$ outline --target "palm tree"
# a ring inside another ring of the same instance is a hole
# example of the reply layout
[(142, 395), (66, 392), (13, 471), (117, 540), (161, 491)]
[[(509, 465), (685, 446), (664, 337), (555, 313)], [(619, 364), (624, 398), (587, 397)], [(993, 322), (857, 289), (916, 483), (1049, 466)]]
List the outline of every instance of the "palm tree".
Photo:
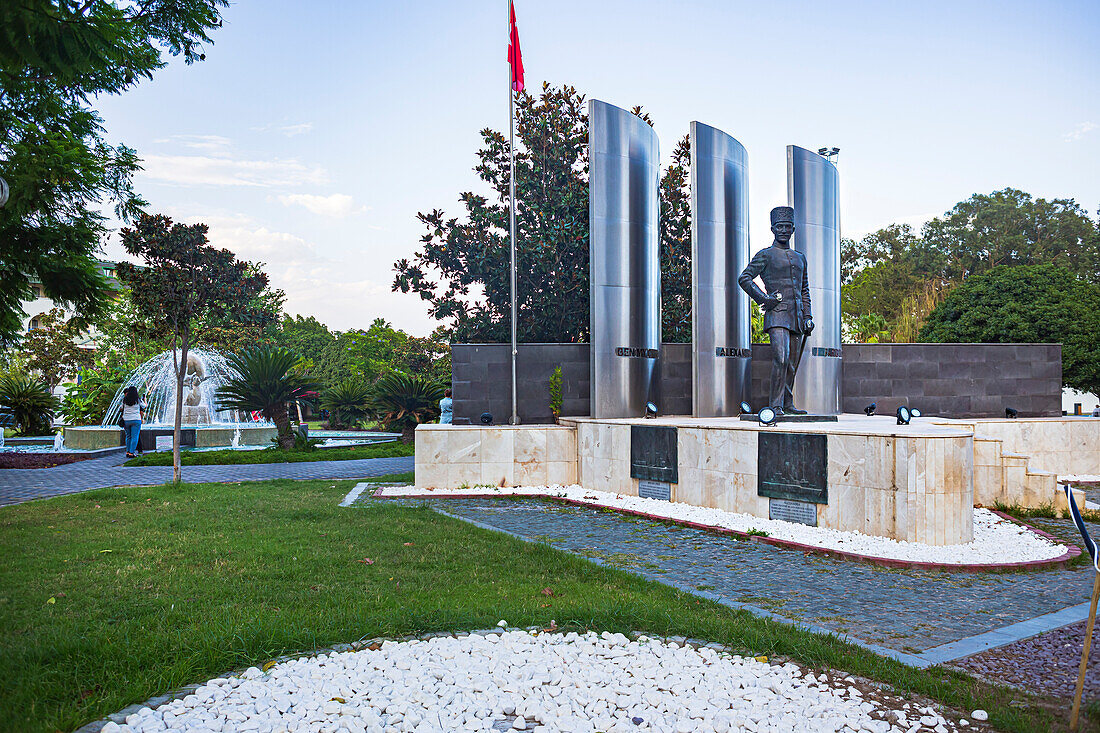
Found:
[(324, 392), (321, 401), (321, 406), (329, 410), (332, 416), (330, 420), (334, 426), (347, 424), (353, 427), (361, 420), (368, 417), (370, 413), (369, 407), (372, 394), (371, 385), (363, 379), (356, 377), (351, 377), (335, 385)]
[(41, 434), (49, 432), (51, 422), (59, 406), (59, 402), (52, 394), (47, 384), (41, 379), (25, 375), (9, 375), (0, 376), (0, 407), (10, 412), (19, 427), (20, 434), (25, 435)]
[(250, 411), (259, 410), (265, 418), (273, 421), (277, 428), (280, 447), (286, 449), (293, 448), (294, 438), (290, 431), (287, 404), (319, 388), (299, 367), (299, 358), (289, 350), (279, 347), (263, 346), (238, 354), (231, 355), (226, 361), (240, 375), (230, 379), (217, 391), (217, 398), (223, 408)]
[(416, 425), (434, 420), (440, 414), (439, 401), (443, 396), (444, 388), (439, 383), (423, 377), (409, 375), (395, 371), (384, 376), (375, 384), (371, 408), (374, 415), (383, 423), (392, 429), (400, 429), (402, 433), (402, 441), (407, 443), (412, 442)]

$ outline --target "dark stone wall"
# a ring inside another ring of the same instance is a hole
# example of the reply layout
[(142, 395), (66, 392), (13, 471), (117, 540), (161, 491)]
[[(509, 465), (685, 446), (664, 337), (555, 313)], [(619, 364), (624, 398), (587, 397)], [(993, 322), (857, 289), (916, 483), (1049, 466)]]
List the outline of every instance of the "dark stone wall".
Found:
[[(844, 412), (857, 413), (874, 401), (880, 413), (892, 413), (902, 403), (919, 408), (924, 414), (948, 417), (1003, 417), (1006, 405), (1017, 409), (1021, 416), (1057, 416), (1061, 414), (1061, 346), (1057, 344), (844, 344), (843, 351), (842, 402)], [(561, 366), (563, 377), (563, 416), (586, 416), (589, 412), (590, 369), (587, 344), (519, 344), (517, 358), (519, 416), (522, 423), (550, 423), (548, 382), (555, 366)], [(496, 423), (507, 423), (511, 413), (511, 375), (508, 344), (457, 344), (452, 346), (452, 382), (455, 423), (477, 422), (482, 412), (491, 412)], [(691, 356), (689, 344), (662, 344), (660, 413), (687, 416), (691, 411)], [(766, 404), (771, 347), (754, 343), (751, 375), (753, 408)]]
[[(562, 367), (563, 415), (588, 416), (590, 372), (588, 344), (519, 344), (517, 350), (517, 398), (521, 423), (548, 423), (553, 421), (549, 406), (549, 379), (556, 365)], [(507, 424), (511, 414), (511, 381), (510, 344), (457, 344), (452, 346), (452, 380), (454, 419), (455, 423), (478, 422), (481, 413), (490, 412), (496, 423)]]
[(1062, 366), (1060, 344), (922, 344), (848, 344), (843, 347), (842, 405), (844, 412), (860, 412), (870, 402), (876, 402), (880, 413), (895, 411), (902, 403), (917, 407), (925, 414), (949, 417), (1004, 417), (1006, 407), (1016, 408), (1021, 416), (1061, 416)]

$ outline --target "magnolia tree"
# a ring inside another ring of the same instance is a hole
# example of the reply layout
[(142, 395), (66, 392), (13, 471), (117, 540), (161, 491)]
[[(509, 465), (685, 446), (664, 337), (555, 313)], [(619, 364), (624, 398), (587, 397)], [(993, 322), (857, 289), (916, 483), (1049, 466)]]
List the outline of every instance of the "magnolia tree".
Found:
[(173, 440), (173, 481), (181, 481), (180, 442), (183, 399), (188, 350), (195, 336), (195, 324), (215, 320), (214, 316), (239, 304), (251, 302), (264, 291), (268, 283), (267, 275), (250, 262), (238, 261), (231, 251), (209, 246), (206, 235), (208, 229), (205, 224), (183, 225), (161, 215), (140, 215), (132, 227), (122, 229), (122, 243), (127, 252), (142, 259), (145, 267), (124, 263), (118, 265), (118, 277), (130, 287), (135, 308), (143, 319), (160, 324), (171, 337), (176, 383)]
[[(589, 329), (589, 239), (588, 122), (585, 96), (568, 86), (556, 88), (544, 85), (538, 97), (522, 92), (516, 98), (517, 335), (520, 342), (579, 342), (587, 340)], [(508, 138), (498, 131), (484, 128), (475, 171), (490, 193), (463, 192), (458, 197), (465, 210), (463, 217), (450, 217), (439, 209), (417, 215), (426, 228), (418, 252), (395, 263), (394, 291), (417, 293), (428, 305), (429, 314), (446, 324), (451, 341), (509, 341), (510, 308), (509, 185), (510, 176)], [(690, 341), (690, 240), (689, 151), (686, 137), (678, 145), (660, 184), (661, 207), (660, 228), (663, 337), (675, 341)], [(631, 111), (651, 125), (651, 120), (639, 106)]]

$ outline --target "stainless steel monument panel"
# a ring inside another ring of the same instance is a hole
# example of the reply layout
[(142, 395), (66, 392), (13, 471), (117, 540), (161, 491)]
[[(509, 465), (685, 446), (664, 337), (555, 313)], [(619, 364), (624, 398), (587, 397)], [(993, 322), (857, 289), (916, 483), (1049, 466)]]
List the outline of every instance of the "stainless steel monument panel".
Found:
[(644, 416), (646, 401), (658, 402), (660, 339), (661, 341), (659, 239), (658, 218), (659, 147), (656, 133), (645, 121), (625, 110), (596, 100), (589, 100), (591, 416), (603, 418)]
[(839, 178), (836, 166), (821, 155), (796, 146), (787, 146), (788, 204), (794, 208), (795, 224), (793, 247), (805, 255), (815, 329), (807, 341), (797, 374), (793, 393), (796, 406), (817, 414), (838, 414), (841, 409), (841, 324)]
[(690, 125), (692, 238), (692, 415), (698, 417), (737, 416), (739, 403), (750, 398), (751, 330), (749, 297), (738, 285), (737, 278), (748, 263), (748, 191), (746, 150), (736, 139), (719, 130), (694, 120)]

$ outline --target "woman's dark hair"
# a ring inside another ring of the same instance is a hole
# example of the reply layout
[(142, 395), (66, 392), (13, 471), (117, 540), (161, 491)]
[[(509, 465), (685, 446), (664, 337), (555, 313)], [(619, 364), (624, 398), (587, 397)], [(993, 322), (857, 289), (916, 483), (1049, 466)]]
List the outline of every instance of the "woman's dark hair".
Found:
[(124, 391), (124, 396), (123, 401), (128, 407), (137, 404), (139, 398), (138, 396), (138, 392), (135, 386), (129, 386)]
[(446, 396), (444, 397), (451, 397), (452, 395), (451, 389), (445, 389), (444, 395)]

